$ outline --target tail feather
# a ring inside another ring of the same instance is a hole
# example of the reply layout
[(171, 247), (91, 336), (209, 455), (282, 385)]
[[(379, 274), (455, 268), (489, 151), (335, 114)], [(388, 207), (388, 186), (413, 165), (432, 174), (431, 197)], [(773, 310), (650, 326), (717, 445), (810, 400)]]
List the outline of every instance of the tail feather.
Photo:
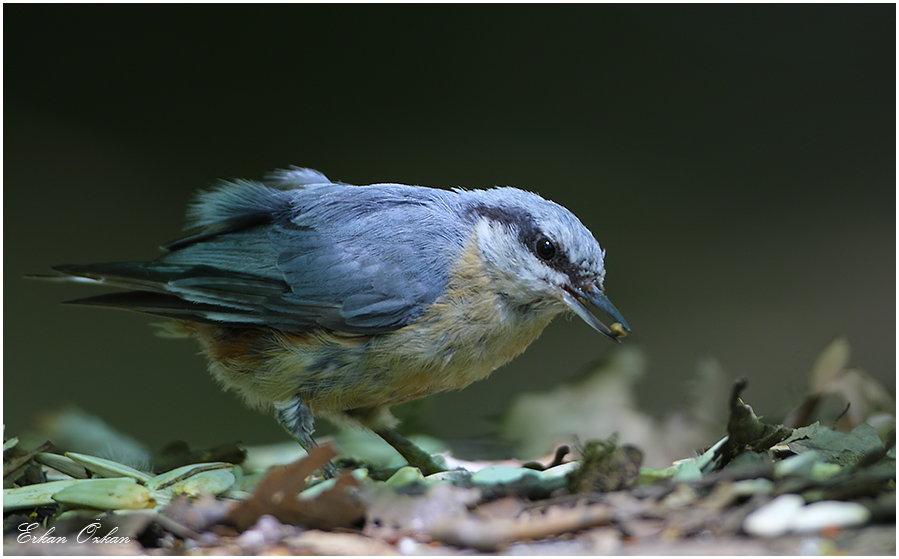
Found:
[(109, 293), (71, 301), (74, 304), (120, 308), (174, 318), (207, 322), (242, 324), (281, 324), (295, 328), (302, 326), (297, 319), (284, 321), (286, 317), (275, 317), (271, 307), (276, 306), (289, 288), (283, 281), (237, 272), (231, 272), (207, 266), (170, 265), (156, 261), (57, 266), (52, 268), (74, 280), (84, 278), (113, 287), (136, 288), (140, 291)]
[(243, 313), (229, 312), (221, 306), (190, 302), (173, 295), (143, 291), (109, 293), (67, 301), (66, 304), (112, 308), (116, 308), (150, 314), (164, 317), (212, 324), (257, 322)]

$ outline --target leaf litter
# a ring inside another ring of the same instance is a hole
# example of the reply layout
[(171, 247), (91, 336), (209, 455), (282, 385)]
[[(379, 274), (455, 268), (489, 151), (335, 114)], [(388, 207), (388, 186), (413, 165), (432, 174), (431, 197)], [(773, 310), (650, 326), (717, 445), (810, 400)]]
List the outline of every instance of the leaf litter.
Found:
[[(895, 421), (889, 393), (862, 371), (849, 367), (848, 344), (840, 338), (823, 350), (812, 370), (809, 395), (782, 424), (765, 422), (740, 397), (748, 382), (740, 378), (724, 397), (717, 364), (706, 360), (700, 372), (726, 411), (726, 436), (702, 452), (663, 467), (645, 467), (647, 448), (669, 429), (681, 429), (678, 441), (694, 440), (717, 421), (714, 404), (695, 405), (693, 415), (681, 415), (643, 440), (627, 429), (610, 437), (573, 438), (541, 461), (496, 464), (465, 462), (466, 468), (425, 477), (412, 468), (381, 470), (375, 465), (343, 469), (336, 479), (323, 481), (314, 474), (337, 455), (328, 443), (285, 465), (260, 466), (236, 443), (205, 450), (190, 450), (185, 443), (175, 443), (156, 456), (127, 464), (81, 452), (64, 455), (49, 442), (26, 446), (15, 438), (4, 443), (4, 551), (11, 554), (40, 552), (49, 543), (19, 542), (23, 525), (36, 525), (40, 534), (74, 534), (92, 520), (116, 536), (95, 545), (69, 542), (69, 553), (112, 554), (315, 554), (319, 555), (519, 553), (560, 554), (783, 554), (816, 553), (895, 554)], [(560, 428), (544, 425), (561, 401), (575, 417), (589, 405), (583, 386), (600, 387), (631, 407), (625, 416), (644, 428), (653, 422), (633, 409), (625, 387), (639, 375), (642, 359), (632, 355), (607, 362), (604, 381), (586, 379), (579, 387), (557, 389), (542, 403), (525, 394), (537, 421), (543, 421), (543, 441), (553, 439)], [(835, 393), (842, 398), (825, 425), (821, 402)], [(519, 434), (527, 432), (528, 419), (512, 409)], [(82, 413), (73, 422), (86, 426), (94, 421)], [(53, 544), (52, 553), (64, 552), (60, 544)], [(67, 424), (64, 413), (54, 419)]]

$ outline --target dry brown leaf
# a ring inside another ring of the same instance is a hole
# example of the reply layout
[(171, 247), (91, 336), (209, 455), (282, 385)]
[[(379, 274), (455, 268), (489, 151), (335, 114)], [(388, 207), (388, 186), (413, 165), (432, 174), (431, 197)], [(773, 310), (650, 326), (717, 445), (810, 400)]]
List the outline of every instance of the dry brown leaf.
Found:
[(274, 466), (260, 482), (251, 496), (233, 509), (225, 519), (225, 523), (233, 526), (242, 532), (254, 524), (262, 514), (271, 515), (283, 523), (327, 530), (342, 527), (353, 527), (360, 523), (364, 516), (364, 507), (359, 499), (347, 489), (360, 485), (350, 474), (342, 473), (334, 486), (311, 499), (300, 499), (296, 497), (306, 484), (306, 479), (330, 461), (336, 454), (329, 444), (311, 449), (307, 457), (285, 466)]

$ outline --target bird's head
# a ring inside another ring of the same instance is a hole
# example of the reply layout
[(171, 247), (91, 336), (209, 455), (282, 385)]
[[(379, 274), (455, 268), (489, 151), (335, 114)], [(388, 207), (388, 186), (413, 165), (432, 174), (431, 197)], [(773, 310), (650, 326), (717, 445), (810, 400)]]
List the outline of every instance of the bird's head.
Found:
[[(480, 250), (488, 270), (494, 278), (500, 297), (512, 306), (527, 312), (537, 311), (555, 313), (570, 309), (596, 330), (616, 341), (631, 331), (625, 320), (603, 292), (604, 268), (604, 252), (590, 231), (567, 209), (535, 194), (508, 187), (466, 192)], [(600, 321), (590, 309), (589, 304), (599, 309), (617, 323), (611, 329)]]

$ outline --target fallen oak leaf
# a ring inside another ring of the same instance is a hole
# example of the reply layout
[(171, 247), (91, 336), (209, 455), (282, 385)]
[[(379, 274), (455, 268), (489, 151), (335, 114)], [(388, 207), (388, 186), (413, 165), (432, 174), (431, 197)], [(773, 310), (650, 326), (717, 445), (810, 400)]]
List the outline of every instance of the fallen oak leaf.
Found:
[(360, 500), (347, 489), (360, 485), (350, 474), (342, 473), (337, 479), (333, 487), (310, 499), (302, 499), (297, 496), (305, 487), (307, 478), (327, 464), (336, 454), (329, 444), (312, 449), (306, 457), (285, 466), (273, 466), (259, 483), (251, 496), (233, 509), (222, 522), (242, 532), (255, 524), (259, 517), (265, 514), (271, 515), (283, 523), (327, 530), (342, 527), (351, 527), (360, 523), (364, 517), (364, 508)]

